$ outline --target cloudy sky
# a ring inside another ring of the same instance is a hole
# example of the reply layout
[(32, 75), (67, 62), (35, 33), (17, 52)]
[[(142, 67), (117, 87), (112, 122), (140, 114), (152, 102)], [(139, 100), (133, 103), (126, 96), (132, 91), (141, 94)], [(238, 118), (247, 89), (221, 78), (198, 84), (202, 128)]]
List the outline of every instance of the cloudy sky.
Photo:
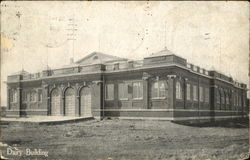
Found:
[(7, 75), (23, 69), (29, 72), (38, 72), (45, 68), (47, 64), (52, 68), (59, 67), (68, 64), (71, 57), (77, 60), (95, 51), (99, 51), (113, 55), (133, 59), (140, 59), (153, 53), (162, 50), (166, 44), (169, 50), (185, 58), (191, 63), (198, 65), (207, 69), (215, 69), (228, 75), (241, 82), (249, 84), (248, 73), (249, 39), (249, 6), (248, 2), (221, 2), (217, 1), (213, 2), (141, 2), (63, 2), (56, 1), (34, 2), (29, 1), (25, 2), (15, 2), (5, 1), (1, 5), (1, 105), (6, 105), (6, 86), (3, 82), (7, 80)]

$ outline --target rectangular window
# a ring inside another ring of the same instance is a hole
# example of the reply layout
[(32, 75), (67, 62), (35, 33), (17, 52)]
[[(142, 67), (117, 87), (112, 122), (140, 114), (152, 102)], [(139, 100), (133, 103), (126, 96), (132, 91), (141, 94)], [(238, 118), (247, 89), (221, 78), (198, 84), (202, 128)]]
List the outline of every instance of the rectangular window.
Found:
[(195, 85), (193, 85), (193, 100), (196, 101), (198, 100), (197, 91), (197, 86)]
[(30, 94), (30, 100), (31, 102), (35, 102), (36, 100), (36, 92), (34, 91), (33, 90)]
[(229, 96), (230, 95), (226, 94), (226, 103), (228, 106), (229, 102)]
[(241, 97), (242, 98), (240, 94), (239, 97), (239, 105), (237, 105), (241, 107), (242, 106), (241, 101), (242, 103), (241, 99), (242, 101)]
[(13, 95), (14, 95), (13, 91), (10, 91), (9, 95), (10, 101), (10, 102), (14, 102)]
[(158, 94), (159, 96), (158, 91), (158, 82), (156, 82), (152, 84), (151, 91), (152, 98), (158, 98)]
[(26, 92), (24, 90), (22, 93), (22, 102), (25, 102), (26, 100)]
[(30, 101), (30, 92), (26, 92), (26, 101)]
[(15, 89), (14, 94), (14, 99), (13, 97), (15, 103), (16, 101), (17, 103), (17, 91)]
[(142, 99), (143, 97), (143, 87), (142, 82), (133, 82), (132, 87), (133, 85), (133, 99)]
[(193, 70), (196, 71), (198, 70), (198, 67), (197, 66), (193, 66)]
[(216, 99), (217, 97), (217, 103), (220, 104), (220, 96), (221, 98), (220, 92), (221, 91), (217, 90), (217, 94)]
[(114, 84), (106, 84), (105, 92), (106, 90), (105, 95), (105, 99), (108, 100), (113, 100), (114, 98)]
[(243, 107), (245, 108), (246, 106), (245, 97), (244, 94), (242, 99), (243, 103)]
[(221, 91), (221, 104), (225, 104), (225, 96), (224, 91)]
[(207, 102), (208, 104), (210, 95), (209, 88), (205, 88), (205, 102)]
[(176, 98), (178, 99), (182, 99), (182, 89), (181, 85), (179, 81), (177, 81), (176, 84)]
[(192, 99), (190, 97), (190, 92), (191, 94), (190, 90), (191, 92), (190, 88), (190, 84), (187, 84), (186, 87), (186, 94), (187, 98), (186, 96), (187, 100), (188, 100)]
[(120, 100), (124, 99), (128, 99), (128, 84), (126, 83), (119, 83), (118, 86), (118, 90), (119, 98)]
[(237, 96), (235, 91), (234, 96), (234, 106), (237, 106)]
[(17, 102), (17, 91), (15, 90), (11, 90), (10, 93), (10, 102)]
[(23, 91), (22, 98), (23, 102), (27, 102), (29, 98), (28, 96), (30, 96), (29, 92), (25, 91)]
[(204, 88), (200, 86), (199, 89), (199, 99), (202, 103), (204, 100), (203, 89)]
[(236, 92), (235, 99), (235, 106), (239, 105), (238, 104), (238, 97)]
[(42, 100), (42, 90), (38, 90), (38, 101), (41, 102)]

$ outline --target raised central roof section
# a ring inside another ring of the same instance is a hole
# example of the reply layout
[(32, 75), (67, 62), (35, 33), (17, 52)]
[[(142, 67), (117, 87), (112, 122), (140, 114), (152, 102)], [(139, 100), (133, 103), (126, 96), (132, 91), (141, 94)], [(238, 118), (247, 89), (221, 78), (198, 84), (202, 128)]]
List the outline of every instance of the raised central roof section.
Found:
[(75, 64), (82, 65), (101, 64), (102, 64), (114, 62), (127, 61), (128, 59), (110, 55), (99, 52), (94, 52), (90, 54), (79, 60), (75, 62)]
[(155, 57), (162, 56), (170, 55), (174, 55), (174, 53), (166, 48), (165, 49), (155, 53), (153, 53), (149, 56), (145, 58)]
[(166, 48), (164, 50), (154, 53), (149, 56), (144, 58), (144, 65), (162, 64), (171, 64), (175, 63), (180, 65), (185, 66), (187, 65), (187, 60), (179, 56), (178, 56)]

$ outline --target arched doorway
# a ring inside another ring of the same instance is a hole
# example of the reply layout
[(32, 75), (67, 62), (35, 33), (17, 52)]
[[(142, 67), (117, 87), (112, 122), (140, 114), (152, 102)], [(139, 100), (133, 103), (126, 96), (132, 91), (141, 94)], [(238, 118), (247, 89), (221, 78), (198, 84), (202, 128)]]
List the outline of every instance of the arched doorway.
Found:
[(75, 116), (75, 93), (73, 88), (68, 88), (65, 92), (65, 116)]
[(92, 116), (91, 107), (91, 92), (90, 88), (86, 87), (85, 87), (81, 89), (80, 96), (80, 115), (84, 117), (90, 117)]
[(51, 93), (51, 114), (52, 116), (56, 116), (60, 115), (60, 95), (58, 89), (53, 89), (53, 91)]

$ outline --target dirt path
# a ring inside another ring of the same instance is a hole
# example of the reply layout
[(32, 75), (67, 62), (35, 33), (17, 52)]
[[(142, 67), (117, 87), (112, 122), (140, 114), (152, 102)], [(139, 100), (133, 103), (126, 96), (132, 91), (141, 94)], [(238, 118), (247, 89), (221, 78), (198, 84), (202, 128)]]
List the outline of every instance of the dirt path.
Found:
[[(249, 144), (249, 135), (248, 128), (202, 127), (204, 128), (180, 125), (172, 123), (168, 121), (147, 121), (109, 120), (99, 121), (93, 120), (84, 122), (48, 126), (44, 125), (40, 126), (32, 125), (21, 125), (1, 126), (1, 141), (5, 144), (23, 151), (28, 148), (33, 149), (40, 149), (44, 151), (48, 151), (48, 158), (42, 155), (25, 157), (24, 154), (21, 156), (7, 156), (16, 159), (55, 159), (53, 158), (67, 159), (71, 158), (78, 159), (108, 159), (109, 157), (113, 159), (208, 159), (240, 159), (240, 154), (248, 152)], [(5, 156), (8, 147), (3, 145), (0, 147)]]

